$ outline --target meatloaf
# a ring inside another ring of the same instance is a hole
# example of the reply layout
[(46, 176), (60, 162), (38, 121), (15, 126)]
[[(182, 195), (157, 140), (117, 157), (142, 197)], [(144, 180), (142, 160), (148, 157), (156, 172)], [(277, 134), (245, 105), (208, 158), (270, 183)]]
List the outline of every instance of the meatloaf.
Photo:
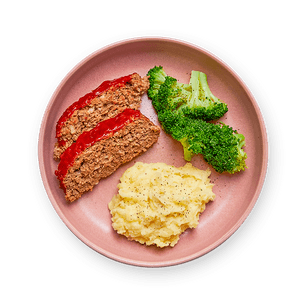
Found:
[(58, 168), (55, 173), (60, 183), (60, 187), (64, 190), (66, 200), (72, 202), (76, 200), (88, 191), (92, 190), (94, 186), (98, 184), (100, 180), (109, 176), (123, 164), (129, 162), (135, 157), (143, 153), (157, 141), (160, 133), (160, 128), (154, 124), (138, 110), (126, 109), (115, 117), (98, 123), (96, 127), (89, 131), (83, 132), (73, 144), (63, 152)]
[(82, 97), (67, 108), (58, 121), (56, 127), (56, 134), (57, 142), (56, 142), (53, 155), (54, 159), (58, 161), (63, 151), (76, 141), (78, 137), (82, 132), (91, 130), (93, 128), (101, 121), (115, 116), (126, 108), (130, 108), (135, 110), (139, 109), (141, 101), (141, 96), (149, 89), (149, 82), (147, 76), (141, 78), (139, 74), (135, 73), (112, 80), (104, 81), (101, 85), (91, 92)]

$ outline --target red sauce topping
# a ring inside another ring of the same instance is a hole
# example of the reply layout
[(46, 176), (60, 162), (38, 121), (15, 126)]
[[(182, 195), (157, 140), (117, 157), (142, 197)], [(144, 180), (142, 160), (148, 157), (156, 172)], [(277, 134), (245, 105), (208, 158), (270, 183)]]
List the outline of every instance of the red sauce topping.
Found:
[(66, 190), (64, 185), (63, 180), (67, 173), (69, 168), (73, 165), (76, 158), (80, 154), (87, 148), (95, 144), (96, 142), (109, 137), (129, 123), (133, 121), (141, 115), (139, 110), (135, 110), (127, 108), (123, 112), (112, 118), (103, 121), (97, 124), (95, 128), (87, 132), (83, 132), (73, 144), (62, 153), (60, 162), (58, 166), (58, 170), (55, 171), (55, 173), (60, 182), (60, 187)]
[(105, 81), (99, 85), (96, 89), (80, 98), (79, 100), (75, 102), (67, 108), (58, 121), (56, 127), (56, 137), (58, 140), (59, 145), (62, 146), (65, 144), (65, 141), (60, 139), (61, 135), (61, 129), (66, 121), (70, 118), (75, 111), (85, 107), (86, 106), (95, 98), (99, 96), (103, 93), (111, 88), (121, 87), (131, 80), (134, 73), (129, 75), (118, 78), (113, 80), (109, 80)]

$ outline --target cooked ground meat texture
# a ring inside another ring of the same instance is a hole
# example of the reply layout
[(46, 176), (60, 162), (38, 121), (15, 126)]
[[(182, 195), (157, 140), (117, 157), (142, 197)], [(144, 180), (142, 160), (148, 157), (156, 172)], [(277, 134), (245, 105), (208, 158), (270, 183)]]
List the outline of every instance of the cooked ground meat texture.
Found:
[(79, 136), (82, 132), (91, 130), (101, 121), (115, 116), (126, 108), (130, 108), (135, 110), (139, 109), (141, 102), (141, 96), (149, 89), (149, 81), (146, 75), (142, 78), (139, 74), (134, 73), (130, 81), (126, 83), (123, 87), (118, 87), (107, 90), (97, 97), (92, 100), (89, 105), (85, 106), (85, 107), (75, 111), (72, 115), (64, 124), (61, 129), (60, 136), (60, 140), (64, 141), (65, 145), (60, 145), (58, 140), (55, 144), (53, 156), (55, 160), (60, 161), (60, 156), (72, 143), (76, 141)]
[(141, 114), (140, 116), (109, 137), (96, 142), (93, 146), (85, 149), (81, 154), (77, 156), (73, 164), (69, 169), (62, 182), (63, 182), (66, 200), (72, 202), (80, 198), (85, 193), (92, 190), (94, 186), (98, 184), (100, 180), (107, 177), (117, 170), (121, 165), (130, 161), (137, 156), (143, 153), (153, 145), (158, 139), (160, 132), (160, 128), (152, 123), (148, 118)]

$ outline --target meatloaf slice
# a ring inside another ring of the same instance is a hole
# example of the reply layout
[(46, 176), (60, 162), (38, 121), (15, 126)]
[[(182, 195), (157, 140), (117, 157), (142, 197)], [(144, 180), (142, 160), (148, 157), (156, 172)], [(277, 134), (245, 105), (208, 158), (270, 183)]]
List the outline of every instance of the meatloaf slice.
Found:
[(108, 81), (104, 81), (99, 87), (82, 97), (67, 108), (58, 121), (56, 127), (56, 135), (57, 141), (55, 145), (53, 157), (58, 161), (63, 151), (76, 141), (78, 137), (82, 132), (91, 130), (93, 128), (101, 121), (115, 116), (126, 108), (139, 109), (141, 102), (141, 96), (146, 92), (149, 87), (149, 82), (147, 76), (141, 78), (139, 74), (133, 72), (133, 74)]
[(66, 201), (72, 202), (78, 199), (86, 192), (92, 190), (95, 185), (97, 185), (100, 180), (109, 176), (123, 164), (128, 162), (148, 149), (157, 141), (160, 133), (160, 128), (152, 123), (151, 121), (137, 110), (127, 109), (115, 117), (101, 122), (92, 130), (82, 133), (74, 143), (62, 154), (58, 169), (55, 173), (60, 183), (60, 187), (64, 189)]

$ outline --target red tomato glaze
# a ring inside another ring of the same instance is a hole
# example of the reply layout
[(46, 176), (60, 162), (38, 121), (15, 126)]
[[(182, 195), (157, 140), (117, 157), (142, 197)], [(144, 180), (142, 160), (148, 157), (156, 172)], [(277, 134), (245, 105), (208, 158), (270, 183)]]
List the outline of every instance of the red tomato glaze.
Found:
[(127, 108), (123, 112), (112, 118), (103, 121), (97, 124), (95, 128), (87, 132), (83, 132), (73, 144), (62, 153), (60, 162), (58, 166), (58, 170), (55, 171), (56, 176), (60, 182), (60, 186), (66, 191), (63, 181), (69, 169), (73, 164), (78, 155), (82, 153), (86, 148), (90, 147), (96, 143), (96, 142), (109, 137), (121, 129), (126, 125), (133, 121), (141, 115), (140, 111)]
[(60, 139), (61, 135), (61, 129), (66, 121), (70, 118), (75, 111), (80, 109), (88, 105), (92, 100), (111, 88), (121, 87), (131, 80), (134, 73), (129, 75), (118, 78), (113, 80), (109, 80), (105, 81), (99, 85), (96, 89), (80, 98), (79, 100), (75, 102), (67, 108), (58, 121), (56, 127), (56, 137), (58, 140), (59, 145), (62, 146), (65, 144), (65, 141)]

